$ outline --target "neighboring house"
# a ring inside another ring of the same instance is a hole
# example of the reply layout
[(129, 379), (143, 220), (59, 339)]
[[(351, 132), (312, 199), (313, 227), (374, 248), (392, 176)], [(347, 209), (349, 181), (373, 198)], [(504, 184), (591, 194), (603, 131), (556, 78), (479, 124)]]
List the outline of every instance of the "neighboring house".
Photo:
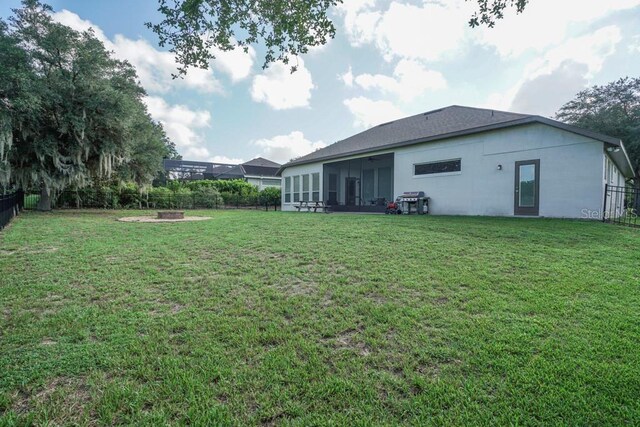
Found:
[(214, 180), (219, 179), (241, 179), (257, 186), (259, 190), (268, 187), (281, 187), (281, 178), (276, 175), (281, 165), (261, 157), (259, 157), (238, 165), (217, 163), (180, 160), (174, 160), (164, 159), (164, 167), (166, 172), (176, 179), (195, 180), (210, 179)]
[(259, 157), (244, 163), (240, 166), (244, 171), (244, 177), (248, 182), (257, 186), (261, 190), (267, 187), (281, 187), (281, 178), (276, 174), (281, 166), (281, 165), (272, 161)]
[(424, 191), (430, 199), (430, 213), (445, 215), (535, 216), (577, 218), (596, 217), (595, 213), (602, 211), (605, 184), (622, 185), (633, 176), (632, 166), (620, 140), (538, 116), (458, 106), (444, 108), (382, 124), (287, 163), (281, 167), (283, 210), (293, 210), (298, 201), (324, 201), (336, 211), (384, 211), (384, 204), (405, 191)]

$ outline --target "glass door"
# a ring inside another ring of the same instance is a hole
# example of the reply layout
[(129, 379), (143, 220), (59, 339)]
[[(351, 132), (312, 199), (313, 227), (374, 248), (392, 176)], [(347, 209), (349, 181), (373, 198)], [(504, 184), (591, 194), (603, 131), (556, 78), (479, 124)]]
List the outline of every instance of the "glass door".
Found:
[(540, 162), (538, 158), (537, 160), (519, 161), (515, 162), (515, 187), (514, 215), (539, 216), (539, 190)]

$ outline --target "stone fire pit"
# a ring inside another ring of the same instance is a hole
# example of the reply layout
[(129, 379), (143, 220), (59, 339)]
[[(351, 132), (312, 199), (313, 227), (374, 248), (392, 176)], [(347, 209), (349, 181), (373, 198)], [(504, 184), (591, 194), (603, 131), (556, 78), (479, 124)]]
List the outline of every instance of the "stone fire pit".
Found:
[(135, 222), (158, 223), (173, 223), (180, 222), (199, 221), (211, 219), (211, 217), (197, 216), (184, 216), (184, 211), (158, 211), (156, 216), (149, 215), (145, 216), (139, 216), (119, 218), (118, 221), (127, 222)]
[(171, 220), (175, 220), (184, 219), (184, 211), (160, 211), (156, 214), (158, 219)]

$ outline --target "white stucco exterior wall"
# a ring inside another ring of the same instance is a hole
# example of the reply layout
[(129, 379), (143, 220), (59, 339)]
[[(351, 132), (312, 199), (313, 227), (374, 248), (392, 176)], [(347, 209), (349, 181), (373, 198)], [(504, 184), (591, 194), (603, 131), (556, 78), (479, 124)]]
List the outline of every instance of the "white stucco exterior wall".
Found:
[[(289, 167), (284, 170), (282, 174), (281, 189), (282, 197), (281, 199), (283, 211), (295, 211), (293, 197), (292, 197), (290, 202), (285, 202), (285, 185), (286, 177), (291, 177), (292, 182), (291, 183), (293, 191), (297, 191), (293, 187), (293, 176), (300, 176), (306, 174), (320, 173), (320, 197), (322, 200), (323, 188), (323, 163), (313, 163), (304, 165)], [(302, 186), (302, 180), (301, 178), (299, 185)]]
[[(525, 126), (473, 135), (449, 140), (396, 149), (394, 170), (396, 195), (406, 191), (424, 191), (431, 199), (431, 213), (447, 215), (469, 215), (514, 216), (515, 162), (540, 159), (540, 216), (551, 217), (582, 218), (584, 210), (601, 210), (603, 198), (603, 143), (578, 135), (540, 124)], [(446, 175), (438, 174), (413, 177), (413, 163), (462, 158), (461, 172)], [(502, 165), (502, 170), (498, 170), (498, 165)]]

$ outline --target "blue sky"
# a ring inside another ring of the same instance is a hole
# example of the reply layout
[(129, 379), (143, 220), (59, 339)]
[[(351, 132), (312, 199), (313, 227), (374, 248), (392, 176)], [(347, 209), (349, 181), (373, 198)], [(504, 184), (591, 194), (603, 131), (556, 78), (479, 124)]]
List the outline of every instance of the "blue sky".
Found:
[[(109, 1), (51, 0), (55, 19), (80, 31), (92, 25), (97, 35), (114, 54), (133, 63), (148, 94), (145, 100), (153, 117), (161, 122), (186, 159), (236, 162), (262, 156), (282, 163), (382, 122), (452, 104), (485, 107), (550, 116), (577, 92), (590, 84), (602, 84), (626, 75), (640, 75), (640, 0), (532, 0), (524, 15), (508, 16), (493, 29), (469, 29), (466, 23), (473, 10), (473, 2), (457, 1), (348, 0), (330, 12), (339, 33), (334, 40), (299, 59), (299, 71), (292, 75), (280, 63), (262, 71), (262, 48), (258, 46), (248, 54), (238, 51), (220, 55), (208, 71), (194, 70), (183, 80), (172, 80), (170, 74), (175, 68), (171, 54), (158, 47), (156, 36), (144, 27), (144, 22), (159, 20), (154, 0), (113, 0)], [(17, 0), (3, 0), (0, 4), (0, 16), (7, 17), (21, 3)]]

